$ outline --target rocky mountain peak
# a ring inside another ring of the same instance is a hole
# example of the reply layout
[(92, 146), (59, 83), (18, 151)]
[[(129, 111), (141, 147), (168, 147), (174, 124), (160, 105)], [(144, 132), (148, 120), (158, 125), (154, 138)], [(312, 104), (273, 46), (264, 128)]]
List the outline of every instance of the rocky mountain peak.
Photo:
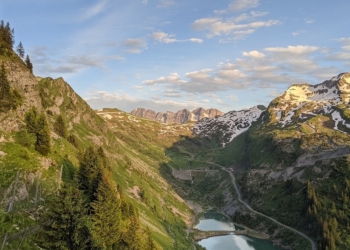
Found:
[(315, 116), (322, 113), (325, 114), (330, 114), (334, 112), (334, 107), (341, 104), (348, 104), (350, 100), (350, 73), (341, 73), (341, 74), (323, 82), (315, 85), (305, 84), (295, 84), (290, 86), (285, 93), (271, 102), (268, 109), (269, 122), (277, 122), (283, 127), (311, 116)]
[(132, 115), (153, 120), (164, 123), (175, 123), (182, 124), (191, 121), (198, 121), (204, 118), (213, 118), (217, 116), (221, 116), (225, 113), (213, 108), (206, 110), (200, 107), (196, 109), (191, 112), (190, 110), (186, 109), (180, 110), (175, 113), (171, 111), (164, 112), (156, 112), (152, 110), (147, 110), (143, 108), (137, 108), (131, 111)]
[(266, 109), (264, 106), (260, 105), (248, 109), (244, 109), (239, 111), (231, 111), (227, 113), (222, 116), (216, 116), (212, 118), (206, 118), (201, 120), (193, 127), (193, 131), (197, 136), (204, 137), (211, 137), (219, 132), (219, 140), (223, 142), (223, 146), (232, 141), (236, 137), (242, 133), (248, 130), (254, 121), (257, 121), (260, 116)]
[(314, 85), (306, 84), (297, 84), (291, 85), (283, 95), (279, 97), (280, 101), (287, 102), (297, 103), (304, 102), (349, 102), (350, 96), (350, 73), (343, 73), (319, 84)]

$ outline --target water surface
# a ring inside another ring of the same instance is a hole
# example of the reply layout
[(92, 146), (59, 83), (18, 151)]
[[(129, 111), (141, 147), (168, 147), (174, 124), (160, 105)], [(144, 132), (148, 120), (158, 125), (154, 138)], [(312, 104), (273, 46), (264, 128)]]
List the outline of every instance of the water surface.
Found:
[[(212, 237), (199, 241), (198, 244), (204, 247), (208, 250), (280, 250), (276, 247), (269, 241), (242, 235), (233, 235), (229, 235)], [(194, 228), (204, 231), (229, 231), (242, 230), (245, 229), (236, 225), (227, 217), (220, 213), (211, 211), (205, 213), (201, 218), (199, 224)]]

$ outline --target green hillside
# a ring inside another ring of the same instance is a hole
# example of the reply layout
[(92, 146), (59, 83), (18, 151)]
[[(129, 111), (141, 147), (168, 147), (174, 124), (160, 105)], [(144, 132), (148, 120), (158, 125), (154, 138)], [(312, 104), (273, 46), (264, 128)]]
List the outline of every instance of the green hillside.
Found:
[[(87, 208), (79, 212), (82, 217), (76, 220), (85, 224), (77, 231), (78, 239), (80, 230), (86, 230), (91, 233), (90, 241), (86, 244), (110, 249), (118, 244), (123, 244), (123, 249), (147, 249), (140, 246), (132, 246), (136, 241), (145, 246), (148, 235), (153, 239), (149, 249), (190, 249), (193, 244), (191, 240), (186, 238), (186, 224), (190, 219), (191, 213), (187, 205), (174, 191), (161, 175), (158, 167), (168, 160), (163, 149), (172, 143), (182, 132), (189, 133), (188, 129), (175, 134), (152, 138), (155, 134), (143, 133), (151, 129), (135, 130), (136, 124), (128, 124), (117, 129), (110, 129), (111, 123), (100, 116), (61, 78), (56, 79), (35, 77), (19, 56), (12, 49), (11, 45), (1, 49), (0, 63), (4, 70), (0, 84), (2, 105), (8, 103), (9, 93), (15, 93), (10, 97), (19, 99), (16, 105), (5, 107), (0, 113), (0, 195), (1, 199), (0, 230), (0, 237), (6, 249), (16, 249), (20, 245), (22, 249), (39, 249), (38, 244), (43, 248), (50, 249), (49, 241), (40, 229), (50, 227), (50, 211), (58, 208), (54, 204), (75, 194), (82, 198), (66, 201), (67, 207), (75, 202)], [(118, 213), (114, 217), (119, 218), (117, 242), (108, 243), (98, 231), (97, 217), (87, 215), (97, 213), (98, 202), (102, 202), (98, 195), (106, 196), (109, 190), (115, 190), (105, 198), (116, 202)], [(143, 124), (155, 130), (160, 129), (157, 123), (148, 123), (143, 120)], [(137, 232), (138, 238), (132, 239), (128, 230)], [(87, 170), (81, 171), (86, 161), (92, 161)], [(129, 116), (122, 112), (124, 123), (130, 120)], [(86, 158), (89, 152), (96, 152), (97, 156), (93, 156)], [(125, 206), (136, 212), (128, 213)], [(175, 132), (179, 129), (174, 127)]]

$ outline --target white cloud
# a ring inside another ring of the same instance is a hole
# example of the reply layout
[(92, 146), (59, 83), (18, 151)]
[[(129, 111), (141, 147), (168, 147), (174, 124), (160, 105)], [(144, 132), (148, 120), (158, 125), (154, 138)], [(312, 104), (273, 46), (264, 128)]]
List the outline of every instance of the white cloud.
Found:
[(126, 52), (129, 53), (136, 54), (140, 54), (143, 50), (147, 48), (147, 44), (144, 40), (140, 38), (136, 39), (132, 38), (131, 38), (124, 40), (123, 45), (123, 46), (127, 48)]
[(281, 24), (281, 22), (277, 20), (259, 21), (252, 21), (245, 23), (239, 23), (245, 20), (251, 19), (261, 15), (266, 15), (262, 12), (258, 15), (257, 12), (251, 12), (249, 16), (245, 14), (235, 18), (223, 20), (222, 18), (215, 18), (211, 17), (199, 19), (195, 20), (192, 24), (192, 28), (197, 31), (207, 31), (207, 37), (211, 38), (215, 36), (229, 35), (233, 34), (235, 39), (243, 39), (246, 35), (254, 33), (256, 29), (264, 27), (268, 27), (276, 25)]
[(296, 46), (280, 47), (274, 47), (266, 48), (263, 50), (274, 53), (287, 54), (301, 55), (305, 54), (309, 54), (317, 51), (319, 48), (315, 46), (305, 46), (300, 45)]
[(229, 10), (232, 11), (236, 12), (241, 11), (248, 9), (257, 7), (259, 4), (259, 0), (234, 0), (229, 6)]
[(254, 51), (244, 52), (243, 51), (243, 56), (255, 58), (261, 58), (265, 57), (265, 54), (261, 53), (256, 50), (252, 50)]
[(148, 4), (148, 0), (142, 0), (141, 2), (146, 5)]
[(249, 85), (245, 82), (243, 82), (240, 80), (246, 76), (242, 72), (235, 68), (230, 64), (226, 64), (221, 68), (217, 70), (209, 69), (204, 69), (197, 71), (189, 72), (184, 75), (188, 80), (181, 79), (180, 75), (176, 73), (170, 74), (172, 75), (166, 77), (162, 76), (157, 79), (153, 80), (148, 80), (143, 82), (144, 85), (156, 85), (163, 84), (177, 88), (179, 90), (189, 93), (206, 93), (220, 91), (227, 89), (242, 89), (247, 87)]
[[(319, 62), (320, 57), (324, 57), (324, 51), (315, 46), (297, 45), (298, 46), (276, 47), (265, 48), (263, 53), (259, 51), (255, 50), (243, 52), (244, 59), (237, 59), (232, 63), (219, 63), (217, 69), (205, 69), (189, 72), (181, 76), (177, 72), (167, 76), (163, 76), (153, 80), (144, 81), (142, 85), (150, 85), (154, 86), (163, 85), (170, 87), (174, 90), (180, 91), (184, 93), (197, 93), (206, 94), (245, 88), (257, 89), (266, 88), (274, 89), (281, 84), (286, 86), (292, 84), (310, 82), (310, 79), (324, 80), (333, 76), (339, 73), (337, 67), (328, 67), (322, 66)], [(344, 54), (334, 54), (332, 59), (345, 60), (350, 58), (350, 53)], [(173, 98), (180, 93), (170, 93)]]
[(156, 6), (159, 8), (167, 8), (175, 4), (174, 0), (160, 0), (160, 3)]
[(347, 46), (343, 46), (342, 49), (345, 50), (350, 51), (350, 45), (345, 45)]
[(46, 76), (47, 75), (53, 76), (52, 73), (62, 74), (66, 74), (77, 73), (84, 69), (97, 67), (100, 68), (106, 68), (106, 62), (111, 61), (120, 61), (126, 59), (118, 55), (113, 55), (105, 56), (97, 54), (87, 54), (81, 55), (77, 54), (73, 55), (62, 55), (60, 59), (56, 59), (54, 58), (55, 53), (46, 47), (39, 46), (34, 48), (30, 50), (31, 60), (35, 66), (35, 74)]
[(306, 32), (305, 30), (299, 30), (301, 31), (292, 32), (293, 37), (294, 36), (297, 36), (303, 34), (307, 33)]
[(103, 12), (106, 8), (107, 0), (101, 0), (103, 1), (99, 1), (96, 5), (90, 7), (90, 8), (83, 10), (83, 11), (80, 16), (80, 20), (83, 21), (84, 21), (93, 17)]
[(305, 23), (307, 24), (311, 24), (315, 22), (315, 20), (311, 19), (305, 19)]
[(227, 10), (214, 10), (214, 14), (219, 15), (223, 15), (227, 13)]
[(201, 39), (197, 38), (193, 38), (181, 40), (176, 39), (175, 36), (176, 35), (169, 34), (162, 32), (153, 32), (152, 34), (152, 38), (157, 41), (159, 42), (166, 43), (184, 42), (202, 43), (204, 41)]
[(177, 85), (179, 84), (186, 83), (186, 81), (181, 80), (179, 74), (177, 73), (172, 73), (170, 76), (166, 77), (159, 77), (158, 79), (154, 80), (147, 80), (143, 82), (143, 84), (148, 85), (154, 85), (164, 83), (169, 83)]
[(192, 38), (188, 39), (188, 41), (196, 43), (201, 43), (204, 41), (202, 39), (196, 38)]
[(338, 39), (338, 41), (345, 45), (350, 45), (350, 37), (348, 38), (342, 38)]

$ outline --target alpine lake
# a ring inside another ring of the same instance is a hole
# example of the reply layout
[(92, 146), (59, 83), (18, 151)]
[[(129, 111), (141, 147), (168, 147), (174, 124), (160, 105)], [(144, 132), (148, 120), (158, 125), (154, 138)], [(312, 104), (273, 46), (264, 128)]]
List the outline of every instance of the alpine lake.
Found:
[(234, 224), (229, 218), (222, 214), (216, 211), (206, 211), (199, 220), (199, 224), (195, 228), (202, 231), (225, 231), (230, 233), (228, 235), (216, 236), (211, 237), (198, 241), (198, 244), (204, 247), (208, 250), (272, 250), (281, 250), (273, 245), (272, 242), (244, 235), (236, 235), (233, 231), (241, 231), (246, 229)]

